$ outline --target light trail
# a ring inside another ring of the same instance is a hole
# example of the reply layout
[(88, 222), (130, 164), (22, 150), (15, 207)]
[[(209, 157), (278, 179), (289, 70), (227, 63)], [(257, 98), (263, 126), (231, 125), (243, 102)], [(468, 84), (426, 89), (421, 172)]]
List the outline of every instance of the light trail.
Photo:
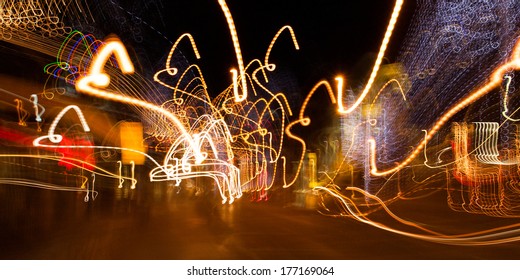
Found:
[(381, 45), (375, 62), (368, 80), (362, 92), (355, 102), (350, 107), (346, 109), (343, 107), (342, 100), (340, 95), (341, 91), (338, 92), (338, 112), (342, 114), (349, 114), (353, 112), (363, 101), (366, 97), (371, 89), (374, 81), (377, 75), (379, 70), (385, 54), (396, 24), (401, 11), (404, 0), (397, 0), (396, 2)]
[(219, 3), (227, 21), (236, 55), (238, 66), (238, 71), (240, 74), (241, 87), (242, 95), (239, 94), (238, 85), (238, 75), (236, 70), (232, 68), (231, 72), (233, 73), (233, 87), (235, 102), (240, 102), (244, 101), (247, 97), (248, 93), (247, 83), (241, 49), (233, 18), (228, 6), (227, 5), (225, 0), (218, 0)]

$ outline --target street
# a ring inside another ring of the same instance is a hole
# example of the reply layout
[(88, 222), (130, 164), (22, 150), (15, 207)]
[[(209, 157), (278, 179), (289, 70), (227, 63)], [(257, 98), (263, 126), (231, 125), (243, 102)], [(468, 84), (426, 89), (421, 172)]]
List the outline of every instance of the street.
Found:
[(316, 210), (297, 207), (275, 196), (268, 201), (254, 202), (246, 195), (232, 204), (221, 205), (219, 200), (209, 196), (196, 196), (171, 186), (149, 183), (132, 190), (128, 187), (120, 188), (99, 187), (99, 194), (95, 200), (84, 202), (85, 193), (78, 193), (5, 185), (0, 186), (0, 259), (59, 260), (70, 259), (91, 260), (133, 259), (144, 260), (218, 260), (222, 259), (239, 260), (307, 259), (312, 260), (367, 260), (376, 259), (419, 260), (440, 259), (519, 259), (518, 243), (475, 247), (437, 244), (402, 236), (369, 226), (348, 218), (335, 218), (322, 215)]

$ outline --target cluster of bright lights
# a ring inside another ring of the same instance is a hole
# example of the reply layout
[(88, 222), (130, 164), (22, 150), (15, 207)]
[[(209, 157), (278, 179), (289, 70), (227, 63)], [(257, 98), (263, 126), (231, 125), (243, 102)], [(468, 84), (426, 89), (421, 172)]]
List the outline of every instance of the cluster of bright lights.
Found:
[(56, 16), (55, 11), (59, 11), (60, 4), (55, 0), (48, 1), (27, 1), (23, 2), (9, 1), (3, 1), (0, 3), (1, 19), (0, 37), (4, 40), (10, 40), (26, 32), (32, 32), (37, 30), (46, 35), (56, 34), (60, 32), (64, 32), (65, 26), (58, 16)]
[(495, 122), (478, 122), (473, 124), (459, 123), (454, 123), (453, 128), (454, 139), (453, 148), (455, 167), (451, 172), (459, 184), (453, 183), (448, 186), (449, 204), (452, 209), (474, 213), (480, 213), (492, 216), (500, 216), (514, 217), (518, 216), (518, 211), (516, 206), (520, 200), (518, 193), (518, 169), (519, 159), (517, 133), (513, 134), (514, 147), (499, 152), (499, 124)]

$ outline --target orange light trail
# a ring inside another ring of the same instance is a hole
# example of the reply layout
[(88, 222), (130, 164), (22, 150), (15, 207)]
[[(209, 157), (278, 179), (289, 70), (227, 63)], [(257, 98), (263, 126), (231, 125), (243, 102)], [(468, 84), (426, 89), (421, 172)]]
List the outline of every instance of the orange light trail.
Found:
[(247, 97), (248, 91), (247, 87), (247, 83), (244, 65), (241, 49), (233, 18), (228, 6), (225, 0), (218, 0), (219, 3), (223, 11), (227, 21), (231, 36), (236, 55), (238, 66), (238, 72), (240, 73), (241, 87), (242, 92), (241, 96), (238, 92), (238, 87), (237, 83), (238, 77), (236, 70), (230, 70), (233, 74), (233, 85), (235, 101), (236, 103), (244, 101)]
[(368, 94), (377, 75), (385, 54), (396, 24), (403, 4), (405, 0), (397, 0), (394, 7), (389, 23), (382, 42), (375, 62), (372, 71), (368, 80), (362, 92), (355, 102), (349, 108), (345, 109), (342, 103), (341, 105), (342, 100), (339, 95), (341, 93), (338, 93), (338, 112), (342, 114), (350, 114), (361, 104)]

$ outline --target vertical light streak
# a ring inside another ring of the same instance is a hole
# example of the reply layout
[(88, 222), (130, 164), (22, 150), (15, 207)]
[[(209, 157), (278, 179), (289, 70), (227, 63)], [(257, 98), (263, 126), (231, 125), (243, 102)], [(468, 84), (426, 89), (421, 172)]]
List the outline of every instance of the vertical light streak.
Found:
[(40, 122), (42, 121), (41, 116), (44, 112), (46, 110), (42, 107), (43, 108), (41, 113), (40, 114), (39, 109), (38, 98), (36, 94), (31, 94), (30, 99), (33, 103), (33, 107), (35, 111), (35, 120), (36, 122)]
[(344, 111), (343, 101), (344, 83), (344, 78), (340, 76), (337, 76), (335, 79), (337, 86), (337, 99), (339, 113)]
[[(237, 70), (233, 68), (234, 69), (230, 69), (230, 73), (232, 73), (232, 80), (233, 90), (235, 98), (235, 102), (239, 102), (244, 100), (241, 100), (238, 93), (239, 89), (238, 80), (238, 74)], [(241, 101), (236, 101), (239, 100)]]
[(495, 122), (476, 122), (475, 125), (476, 146), (475, 151), (475, 157), (479, 162), (487, 164), (504, 164), (499, 159), (500, 154), (498, 150), (498, 138), (499, 124)]
[(135, 180), (135, 162), (132, 160), (131, 162), (130, 160), (131, 172), (132, 183), (130, 188), (133, 189), (137, 188), (136, 187), (137, 180)]
[(510, 84), (512, 80), (511, 76), (510, 75), (506, 75), (503, 77), (507, 80), (504, 95), (503, 102), (503, 106), (504, 108), (502, 112), (502, 115), (507, 119), (514, 122), (520, 121), (520, 119), (514, 119), (507, 115), (508, 109), (507, 102), (508, 104), (508, 97)]
[(92, 188), (90, 189), (87, 182), (87, 186), (86, 188), (87, 190), (86, 195), (84, 198), (84, 202), (89, 202), (90, 199), (89, 194), (92, 193), (92, 200), (95, 200), (97, 192), (95, 190), (95, 184), (96, 178), (95, 173), (93, 173), (91, 174), (92, 180)]
[(26, 120), (28, 116), (28, 112), (27, 111), (23, 109), (22, 102), (22, 100), (17, 98), (17, 99), (14, 100), (16, 104), (17, 113), (18, 117), (18, 125), (23, 126), (27, 126)]
[[(247, 97), (247, 83), (245, 70), (240, 45), (233, 18), (225, 0), (220, 0), (218, 1), (225, 16), (227, 21), (236, 55), (241, 81), (242, 91), (242, 96), (238, 92), (238, 86), (234, 88), (234, 92), (235, 102), (240, 102), (244, 101)], [(238, 78), (233, 74), (233, 83), (237, 83), (236, 82)]]
[(118, 179), (119, 183), (118, 188), (122, 188), (123, 187), (124, 179), (122, 179), (122, 161), (120, 160), (117, 161), (118, 167)]

